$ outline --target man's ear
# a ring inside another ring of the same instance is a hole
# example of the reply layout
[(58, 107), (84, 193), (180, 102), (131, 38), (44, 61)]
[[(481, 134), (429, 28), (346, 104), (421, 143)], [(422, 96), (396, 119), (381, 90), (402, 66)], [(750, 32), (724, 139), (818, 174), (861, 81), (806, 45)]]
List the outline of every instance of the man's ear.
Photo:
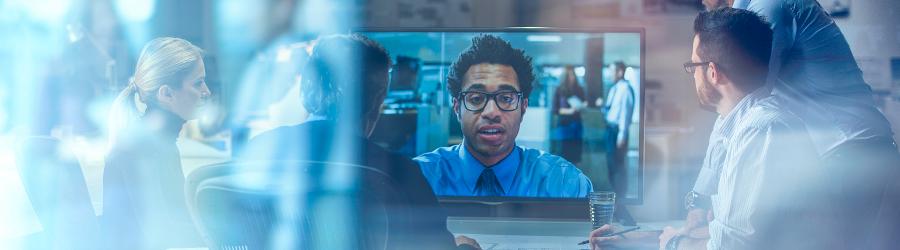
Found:
[(456, 118), (459, 120), (457, 121), (461, 121), (460, 104), (458, 98), (452, 98), (453, 106), (453, 110), (456, 115)]
[(520, 105), (521, 105), (522, 114), (523, 118), (525, 113), (528, 105), (528, 100), (530, 100), (526, 97), (525, 97)]
[(709, 82), (714, 85), (719, 84), (721, 84), (723, 75), (722, 75), (718, 66), (715, 62), (710, 62), (705, 73), (706, 73), (704, 77), (706, 77), (708, 81)]

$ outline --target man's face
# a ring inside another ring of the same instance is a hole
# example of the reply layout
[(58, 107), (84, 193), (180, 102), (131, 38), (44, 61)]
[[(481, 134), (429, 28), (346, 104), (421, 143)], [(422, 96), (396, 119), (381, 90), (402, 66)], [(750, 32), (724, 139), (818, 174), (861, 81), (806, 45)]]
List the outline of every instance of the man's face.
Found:
[[(466, 144), (471, 153), (484, 158), (504, 155), (510, 152), (514, 145), (514, 141), (518, 133), (521, 121), (528, 103), (524, 97), (519, 100), (514, 110), (508, 111), (500, 110), (495, 99), (501, 99), (501, 97), (484, 99), (484, 109), (480, 111), (470, 111), (469, 109), (479, 109), (473, 105), (465, 106), (463, 98), (456, 97), (453, 104), (462, 128)], [(483, 63), (471, 66), (465, 74), (462, 85), (462, 92), (475, 91), (490, 93), (511, 92), (517, 92), (521, 91), (515, 70), (511, 66), (504, 65)]]
[[(701, 108), (705, 110), (715, 112), (718, 104), (722, 97), (718, 90), (714, 89), (707, 76), (708, 70), (708, 66), (697, 66), (694, 71), (693, 76), (696, 91)], [(698, 54), (698, 50), (700, 42), (699, 36), (694, 36), (691, 61), (696, 63), (703, 61)]]
[(386, 69), (367, 75), (367, 84), (372, 84), (379, 87), (377, 93), (359, 93), (363, 95), (375, 94), (371, 104), (366, 106), (368, 109), (363, 111), (364, 113), (363, 133), (368, 138), (374, 130), (376, 124), (380, 117), (383, 102), (385, 98), (390, 78), (387, 67)]
[(709, 11), (724, 7), (729, 7), (733, 4), (733, 0), (702, 0), (702, 2), (705, 7), (707, 11)]

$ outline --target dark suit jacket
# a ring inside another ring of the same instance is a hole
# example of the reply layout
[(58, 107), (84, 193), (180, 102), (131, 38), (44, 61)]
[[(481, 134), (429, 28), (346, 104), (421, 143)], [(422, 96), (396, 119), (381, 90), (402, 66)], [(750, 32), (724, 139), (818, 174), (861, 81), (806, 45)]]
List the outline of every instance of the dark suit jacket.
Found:
[[(362, 165), (377, 169), (387, 174), (393, 179), (400, 198), (387, 207), (403, 208), (407, 222), (399, 228), (394, 228), (388, 243), (388, 249), (445, 249), (456, 248), (453, 236), (446, 228), (446, 214), (440, 206), (432, 190), (417, 165), (410, 159), (390, 152), (360, 136), (358, 132), (338, 133), (334, 122), (321, 120), (306, 122), (300, 125), (280, 127), (256, 136), (243, 149), (238, 157), (239, 161), (259, 160), (288, 160), (341, 162)], [(345, 152), (353, 150), (357, 152), (341, 159), (336, 159), (337, 150)]]

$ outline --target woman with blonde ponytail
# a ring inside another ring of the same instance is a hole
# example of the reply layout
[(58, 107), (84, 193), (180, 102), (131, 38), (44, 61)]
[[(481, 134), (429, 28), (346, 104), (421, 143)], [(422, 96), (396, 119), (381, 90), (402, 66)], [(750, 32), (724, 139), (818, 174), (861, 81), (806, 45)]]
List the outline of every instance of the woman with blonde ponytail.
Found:
[(194, 227), (186, 206), (184, 194), (184, 176), (180, 161), (180, 154), (175, 142), (185, 121), (194, 119), (197, 108), (204, 103), (210, 94), (205, 82), (205, 68), (202, 58), (202, 50), (182, 39), (168, 37), (151, 40), (143, 49), (136, 65), (134, 76), (115, 101), (110, 118), (110, 151), (106, 158), (103, 181), (103, 224), (113, 249), (159, 249), (177, 247), (196, 247), (202, 243)]

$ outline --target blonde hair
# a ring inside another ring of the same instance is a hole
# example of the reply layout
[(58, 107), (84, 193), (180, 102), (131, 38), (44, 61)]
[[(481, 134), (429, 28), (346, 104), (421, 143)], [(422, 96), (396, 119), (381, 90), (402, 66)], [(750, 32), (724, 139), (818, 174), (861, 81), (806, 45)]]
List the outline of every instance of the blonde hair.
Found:
[(146, 110), (147, 104), (156, 102), (155, 94), (161, 86), (168, 85), (173, 88), (180, 88), (184, 77), (202, 61), (202, 50), (189, 42), (179, 38), (163, 37), (151, 40), (144, 47), (137, 62), (134, 75), (125, 89), (121, 91), (113, 103), (109, 120), (110, 142), (114, 142), (119, 132), (140, 118)]

